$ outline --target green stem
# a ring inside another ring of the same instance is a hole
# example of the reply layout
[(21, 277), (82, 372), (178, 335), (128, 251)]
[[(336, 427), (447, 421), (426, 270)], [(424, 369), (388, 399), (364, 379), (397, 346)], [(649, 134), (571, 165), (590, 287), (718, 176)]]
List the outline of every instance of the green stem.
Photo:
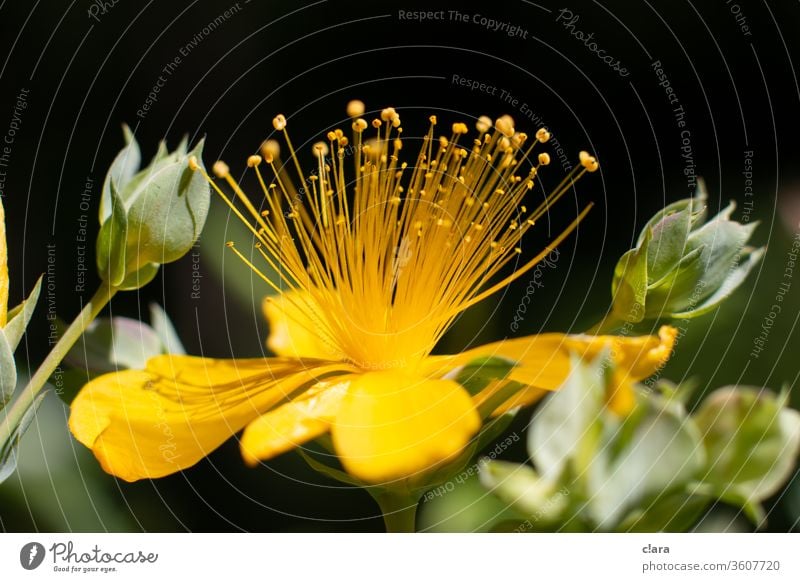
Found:
[(411, 533), (415, 532), (416, 519), (416, 514), (418, 506), (418, 499), (409, 495), (405, 495), (389, 491), (385, 491), (379, 494), (373, 493), (374, 498), (378, 504), (382, 512), (387, 533)]
[(3, 422), (0, 426), (0, 444), (8, 440), (37, 395), (41, 390), (64, 357), (81, 336), (90, 324), (115, 294), (117, 290), (103, 282), (90, 300), (67, 329), (15, 400), (5, 411)]
[(607, 334), (614, 331), (620, 327), (623, 322), (610, 313), (608, 313), (597, 323), (586, 331), (585, 333), (589, 335), (600, 335)]

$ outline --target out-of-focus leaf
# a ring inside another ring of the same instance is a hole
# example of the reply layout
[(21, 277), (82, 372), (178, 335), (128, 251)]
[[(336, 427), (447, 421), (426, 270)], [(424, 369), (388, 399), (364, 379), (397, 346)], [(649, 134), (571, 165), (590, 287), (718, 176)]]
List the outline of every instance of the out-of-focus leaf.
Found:
[(159, 337), (153, 329), (139, 321), (122, 317), (100, 318), (91, 323), (82, 337), (68, 353), (64, 361), (77, 368), (87, 369), (97, 372), (110, 372), (122, 369), (143, 369), (148, 359), (163, 353), (163, 346)]
[(479, 476), (481, 483), (488, 489), (496, 494), (500, 500), (512, 507), (521, 514), (545, 523), (551, 523), (557, 521), (568, 506), (567, 490), (559, 488), (557, 484), (552, 481), (542, 479), (533, 468), (528, 465), (499, 461), (490, 461), (482, 464)]
[(704, 465), (705, 457), (698, 430), (679, 407), (660, 403), (654, 397), (646, 401), (652, 408), (638, 424), (632, 436), (615, 458), (610, 457), (614, 435), (608, 440), (609, 444), (598, 452), (588, 470), (589, 480), (587, 509), (596, 524), (603, 530), (613, 529), (626, 513), (641, 504), (644, 499), (671, 489), (680, 489), (695, 478)]
[(563, 387), (547, 396), (534, 415), (528, 433), (528, 449), (535, 466), (544, 479), (554, 480), (563, 473), (566, 463), (580, 459), (579, 465), (594, 456), (598, 442), (601, 417), (605, 400), (605, 369), (612, 364), (605, 353), (590, 364), (583, 364), (576, 356), (571, 358), (571, 372)]
[(694, 418), (701, 432), (708, 455), (708, 466), (702, 481), (720, 499), (741, 504), (755, 517), (759, 516), (758, 504), (778, 491), (793, 472), (800, 447), (800, 413), (784, 406), (785, 400), (766, 390), (754, 387), (725, 387), (714, 392), (704, 400)]
[(618, 531), (647, 533), (656, 532), (686, 532), (696, 523), (712, 502), (712, 497), (704, 495), (691, 493), (685, 490), (674, 490), (662, 492), (641, 501), (637, 507), (627, 515), (617, 528)]
[(20, 440), (35, 416), (37, 410), (47, 392), (42, 391), (34, 398), (25, 412), (18, 425), (12, 428), (11, 435), (5, 442), (0, 442), (0, 484), (13, 474), (17, 466), (17, 450)]
[(490, 382), (506, 378), (510, 372), (518, 363), (506, 358), (492, 356), (476, 358), (460, 368), (460, 369), (453, 379), (460, 384), (473, 396), (477, 394), (489, 385)]
[(165, 353), (183, 355), (187, 353), (170, 319), (160, 305), (156, 303), (151, 303), (149, 307), (150, 309), (150, 324), (162, 343)]

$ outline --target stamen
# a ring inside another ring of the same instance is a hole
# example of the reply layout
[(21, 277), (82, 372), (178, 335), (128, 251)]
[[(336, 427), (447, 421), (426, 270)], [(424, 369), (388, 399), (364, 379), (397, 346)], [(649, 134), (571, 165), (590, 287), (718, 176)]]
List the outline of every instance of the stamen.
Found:
[(358, 100), (351, 100), (347, 105), (347, 113), (349, 117), (353, 118), (357, 118), (363, 115), (365, 111), (365, 105), (362, 101)]
[[(226, 181), (239, 200), (235, 205), (203, 171), (197, 160), (189, 160), (189, 167), (201, 172), (235, 214), (255, 236), (255, 249), (274, 273), (271, 281), (232, 245), (232, 251), (274, 290), (305, 290), (304, 310), (314, 312), (314, 330), (352, 361), (380, 362), (384, 359), (411, 362), (428, 354), (459, 313), (490, 295), (531, 269), (572, 231), (586, 215), (591, 204), (539, 255), (498, 282), (500, 271), (522, 253), (522, 237), (553, 204), (566, 194), (583, 174), (598, 169), (597, 159), (582, 151), (579, 162), (531, 212), (525, 204), (540, 170), (551, 164), (551, 154), (534, 150), (552, 137), (546, 128), (536, 130), (535, 139), (515, 130), (514, 120), (505, 114), (494, 122), (484, 115), (476, 120), (477, 139), (458, 143), (469, 132), (466, 123), (453, 122), (450, 135), (436, 135), (437, 117), (432, 115), (415, 161), (400, 161), (403, 145), (400, 115), (389, 106), (370, 122), (363, 118), (366, 106), (358, 100), (346, 104), (352, 127), (351, 140), (339, 128), (326, 132), (325, 139), (311, 146), (318, 167), (306, 180), (287, 131), (286, 117), (280, 114), (273, 119), (273, 128), (282, 133), (303, 188), (296, 188), (279, 159), (280, 147), (273, 139), (261, 145), (261, 154), (248, 157), (247, 166), (254, 168), (268, 208), (256, 208), (221, 161), (213, 165), (213, 173)], [(259, 169), (262, 162), (269, 164), (275, 178), (267, 185)], [(346, 175), (344, 159), (352, 153), (354, 178)], [(375, 132), (363, 137), (371, 124)], [(353, 192), (345, 191), (352, 182)]]

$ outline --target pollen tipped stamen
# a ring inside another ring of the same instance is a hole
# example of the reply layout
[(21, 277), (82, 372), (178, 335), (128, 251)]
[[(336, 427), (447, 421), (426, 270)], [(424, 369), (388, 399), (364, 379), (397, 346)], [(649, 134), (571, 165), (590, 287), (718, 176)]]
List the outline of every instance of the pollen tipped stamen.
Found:
[[(385, 108), (369, 124), (363, 117), (364, 107), (348, 105), (353, 131), (351, 142), (340, 130), (329, 131), (312, 149), (318, 168), (306, 180), (286, 129), (286, 117), (277, 115), (272, 125), (282, 133), (303, 188), (297, 190), (278, 159), (279, 147), (263, 144), (260, 156), (249, 156), (248, 166), (254, 168), (268, 207), (260, 212), (246, 196), (225, 166), (215, 167), (215, 173), (226, 180), (256, 225), (252, 226), (224, 195), (223, 199), (256, 236), (255, 250), (289, 288), (308, 291), (315, 329), (354, 362), (391, 357), (412, 361), (427, 354), (459, 313), (482, 300), (527, 271), (576, 228), (591, 204), (539, 255), (499, 282), (495, 281), (503, 268), (522, 254), (522, 237), (537, 221), (585, 172), (597, 170), (597, 159), (582, 152), (579, 164), (531, 211), (524, 203), (544, 167), (551, 163), (550, 154), (533, 150), (550, 140), (550, 132), (541, 127), (531, 138), (515, 129), (513, 118), (504, 115), (494, 122), (481, 116), (476, 124), (480, 138), (460, 143), (469, 128), (462, 122), (453, 123), (450, 136), (436, 137), (437, 118), (432, 116), (415, 162), (408, 164), (400, 160), (403, 145), (400, 115), (392, 108)], [(352, 194), (347, 194), (344, 168), (347, 151), (352, 152), (355, 177)], [(269, 164), (275, 178), (267, 185), (259, 167), (262, 161)], [(253, 263), (234, 247), (234, 251), (249, 267)], [(251, 266), (264, 281), (264, 273)]]

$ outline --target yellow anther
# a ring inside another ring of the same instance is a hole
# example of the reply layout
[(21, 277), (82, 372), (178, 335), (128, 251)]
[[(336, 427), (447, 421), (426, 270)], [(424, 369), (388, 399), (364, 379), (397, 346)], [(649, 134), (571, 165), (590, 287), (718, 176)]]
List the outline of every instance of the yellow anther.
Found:
[(329, 146), (324, 142), (321, 141), (314, 144), (312, 149), (315, 156), (320, 156), (318, 155), (327, 156), (329, 152)]
[(257, 166), (261, 163), (262, 159), (262, 157), (258, 155), (252, 155), (248, 157), (247, 162), (248, 167), (252, 168)]
[(268, 163), (272, 163), (275, 158), (279, 157), (280, 153), (280, 145), (278, 141), (273, 139), (271, 139), (264, 142), (261, 147), (261, 152), (265, 161)]
[[(476, 123), (476, 129), (481, 133), (486, 133), (492, 126), (492, 119), (484, 115), (479, 117)], [(479, 141), (476, 145), (480, 145)]]
[(190, 156), (188, 160), (188, 165), (189, 169), (193, 171), (197, 171), (200, 168), (198, 160), (196, 156)]
[(230, 241), (226, 242), (226, 247), (231, 248), (235, 247), (234, 246), (234, 242), (233, 241)]
[(449, 143), (448, 139), (444, 136), (440, 136), (439, 141), (440, 145), (442, 148), (446, 148), (447, 147)]
[(392, 107), (387, 107), (382, 110), (380, 115), (382, 120), (387, 121), (391, 121), (398, 116), (395, 109)]
[(437, 123), (437, 116), (435, 115), (431, 115), (429, 118), (429, 120), (432, 125), (436, 125)]
[(218, 161), (214, 163), (212, 170), (215, 175), (220, 178), (223, 178), (229, 175), (229, 167), (224, 161)]
[(283, 114), (277, 114), (273, 119), (273, 126), (275, 130), (280, 131), (284, 130), (287, 124), (287, 120)]
[(358, 100), (351, 100), (347, 105), (346, 110), (349, 117), (354, 118), (359, 117), (364, 114), (365, 110), (365, 105), (362, 101)]
[(453, 123), (452, 128), (453, 133), (457, 135), (464, 134), (468, 133), (468, 129), (466, 124), (462, 122)]
[(372, 120), (371, 124), (373, 128), (377, 128), (376, 129), (381, 127), (381, 120), (376, 118)]
[(551, 160), (549, 154), (545, 152), (538, 154), (538, 158), (539, 164), (545, 166), (549, 164)]
[(587, 171), (592, 172), (596, 171), (599, 167), (599, 163), (597, 162), (596, 158), (585, 151), (581, 151), (579, 154), (579, 159), (581, 164)]
[(336, 136), (335, 132), (331, 131), (329, 131), (326, 135), (326, 136), (329, 141), (333, 141), (336, 140)]
[(508, 115), (503, 115), (495, 121), (495, 126), (503, 135), (507, 137), (511, 137), (514, 133), (514, 121), (512, 117)]
[(536, 133), (536, 139), (541, 143), (545, 143), (550, 140), (551, 135), (549, 131), (545, 128), (540, 128)]

